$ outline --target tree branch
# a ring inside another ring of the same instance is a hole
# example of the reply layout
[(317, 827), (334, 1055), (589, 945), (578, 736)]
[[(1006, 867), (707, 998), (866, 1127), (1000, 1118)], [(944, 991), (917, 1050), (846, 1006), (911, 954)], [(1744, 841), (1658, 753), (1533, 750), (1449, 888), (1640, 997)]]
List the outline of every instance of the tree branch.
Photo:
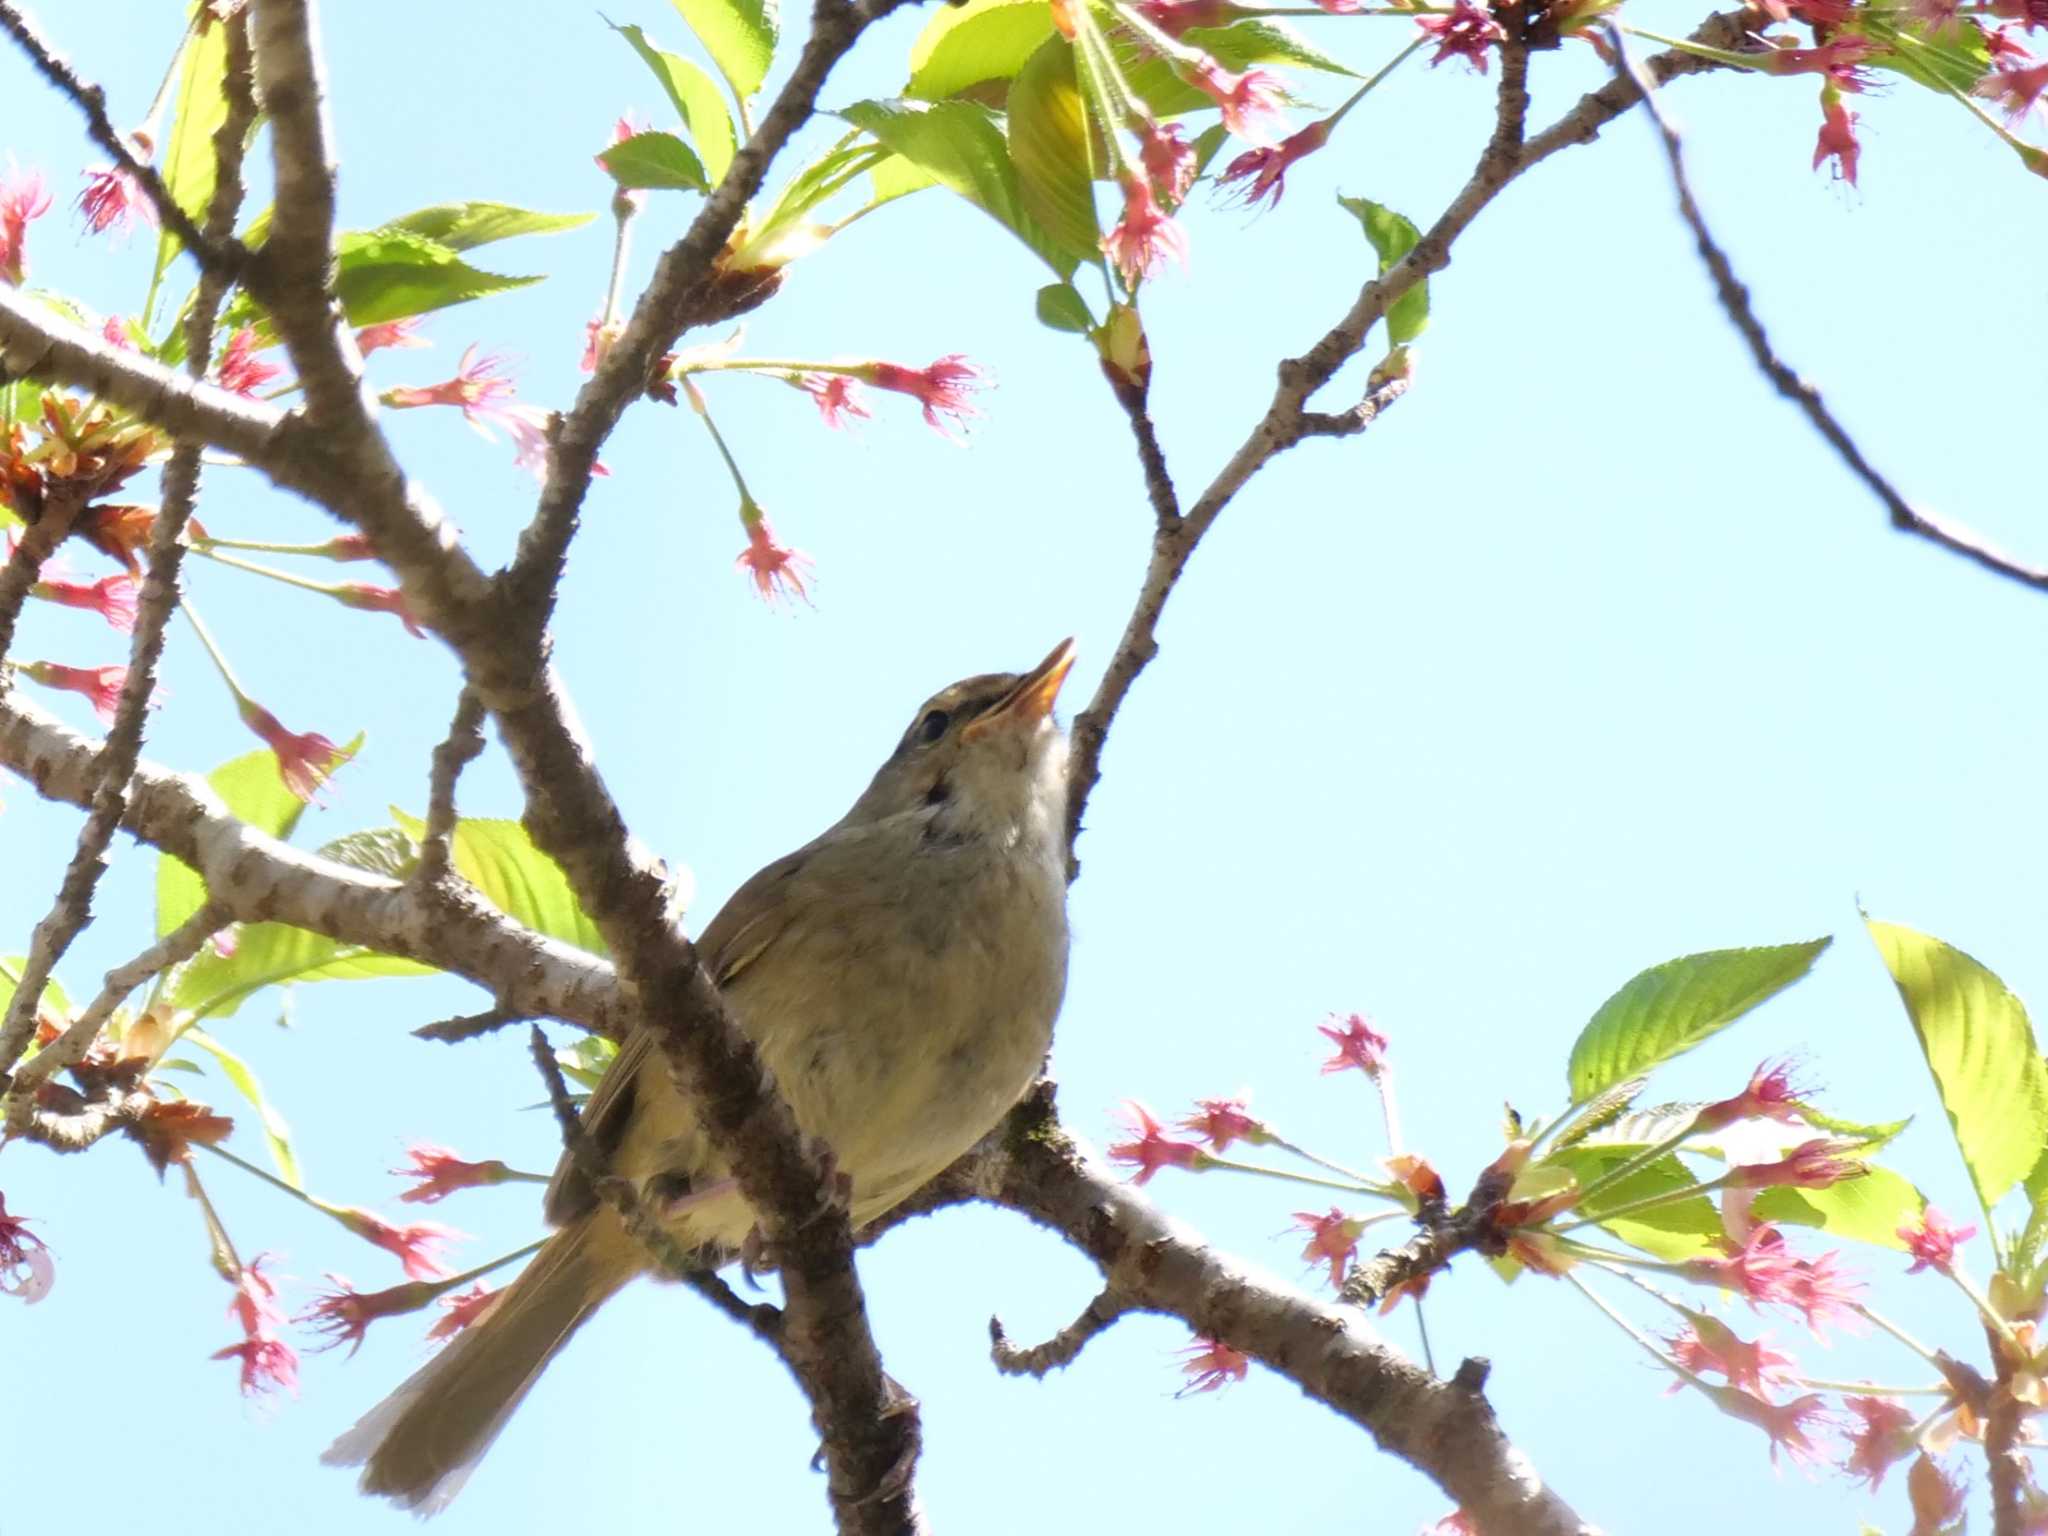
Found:
[(1482, 1395), (1463, 1383), (1433, 1378), (1376, 1338), (1357, 1309), (1331, 1307), (1280, 1283), (1250, 1273), (1213, 1251), (1113, 1176), (1060, 1125), (1054, 1112), (1052, 1084), (1046, 1083), (945, 1177), (1054, 1231), (1095, 1260), (1110, 1287), (1135, 1307), (1179, 1316), (1202, 1336), (1220, 1340), (1290, 1378), (1309, 1395), (1369, 1431), (1378, 1444), (1435, 1480), (1487, 1536), (1593, 1536), (1593, 1529), (1541, 1481), (1525, 1457), (1508, 1442)]
[(1715, 239), (1690, 187), (1679, 133), (1663, 111), (1651, 82), (1629, 55), (1619, 32), (1609, 29), (1618, 69), (1643, 99), (1662, 141), (1681, 213), (1712, 280), (1720, 305), (1747, 345), (1756, 364), (1778, 393), (1794, 403), (1854, 476), (1865, 485), (1886, 509), (1894, 529), (1928, 540), (1987, 569), (2036, 590), (2048, 591), (2048, 568), (2024, 562), (2000, 550), (1974, 531), (1947, 519), (1915, 509), (1874, 466), (1813, 385), (1806, 381), (1777, 353), (1725, 251)]
[[(533, 932), (476, 900), (428, 902), (400, 882), (320, 858), (266, 836), (234, 817), (204, 781), (142, 761), (134, 771), (123, 826), (136, 837), (191, 864), (234, 921), (286, 923), (376, 952), (404, 956), (467, 978), (497, 993), (501, 1006), (527, 1017), (554, 1016), (617, 1039), (624, 1035), (628, 1015), (610, 965), (583, 951)], [(10, 687), (0, 687), (0, 764), (20, 774), (46, 799), (82, 806), (91, 802), (95, 746)]]
[(216, 231), (211, 222), (203, 232), (178, 204), (152, 164), (136, 156), (127, 138), (115, 126), (107, 113), (104, 89), (81, 79), (66, 61), (53, 50), (11, 0), (0, 0), (0, 27), (24, 52), (47, 82), (85, 113), (89, 137), (139, 186), (162, 225), (170, 230), (206, 271), (231, 282), (249, 258), (249, 252), (233, 235), (231, 222), (225, 231)]
[(1042, 1377), (1053, 1369), (1070, 1366), (1089, 1342), (1134, 1310), (1132, 1304), (1111, 1286), (1098, 1293), (1075, 1319), (1047, 1341), (1027, 1349), (1011, 1344), (999, 1319), (992, 1316), (989, 1325), (992, 1361), (1002, 1374)]
[[(1466, 183), (1409, 253), (1385, 273), (1365, 283), (1349, 311), (1304, 353), (1279, 363), (1275, 394), (1259, 422), (1182, 518), (1156, 529), (1151, 559), (1130, 618), (1096, 693), (1073, 723), (1068, 809), (1070, 845), (1079, 832), (1089, 796), (1099, 779), (1101, 755), (1110, 727), (1137, 677), (1157, 653), (1156, 627), (1173, 590), (1204, 535), (1236, 494), (1267, 462), (1308, 436), (1344, 436), (1363, 430), (1400, 391), (1335, 417), (1307, 411), (1306, 402), (1361, 350), (1369, 330), (1416, 284), (1449, 265), (1454, 242), (1483, 210), (1520, 175), (1565, 147), (1594, 140), (1601, 128), (1641, 99), (1633, 82), (1612, 82), (1585, 96), (1548, 129), (1525, 141), (1527, 48), (1513, 32), (1504, 44), (1495, 126)], [(1743, 46), (1746, 12), (1711, 14), (1693, 34), (1692, 40), (1727, 51)], [(1658, 81), (1721, 67), (1694, 54), (1670, 50), (1649, 61), (1649, 74)]]
[(457, 819), (455, 800), (456, 785), (465, 766), (481, 753), (485, 745), (482, 730), (484, 707), (475, 690), (465, 686), (460, 692), (446, 738), (432, 755), (427, 816), (414, 878), (425, 886), (436, 886), (446, 879), (450, 868), (451, 842)]
[(209, 902), (167, 935), (124, 964), (106, 973), (101, 991), (56, 1039), (15, 1072), (6, 1093), (3, 1119), (7, 1136), (24, 1134), (34, 1114), (39, 1088), (83, 1059), (115, 1011), (131, 992), (157, 975), (187, 961), (228, 921), (223, 910)]
[(758, 304), (780, 284), (780, 271), (737, 272), (721, 269), (716, 261), (776, 157), (812, 114), (827, 76), (868, 27), (909, 0), (815, 0), (811, 32), (788, 80), (681, 238), (664, 252), (616, 342), (603, 357), (554, 434), (547, 475), (536, 511), (503, 578), (513, 609), (537, 636), (551, 618), (556, 592), (600, 449), (630, 402), (643, 393), (659, 359), (687, 328), (714, 323)]
[[(34, 1034), (37, 1007), (56, 964), (91, 918), (92, 898), (106, 867), (106, 852), (125, 812), (129, 779), (138, 760), (168, 621), (178, 602), (184, 531), (198, 495), (201, 443), (180, 438), (163, 473), (161, 506), (150, 526), (148, 571), (140, 595), (128, 666), (115, 716), (97, 761), (90, 809), (50, 910), (34, 930), (16, 991), (0, 1028), (0, 1074), (12, 1070)], [(227, 110), (214, 141), (217, 177), (207, 216), (207, 235), (231, 231), (242, 200), (242, 150), (254, 121), (255, 105), (249, 86), (246, 34), (238, 17), (231, 22), (225, 88)], [(196, 381), (208, 367), (215, 321), (229, 282), (217, 269), (204, 270), (186, 323), (187, 373)], [(15, 1125), (17, 1104), (8, 1113), (8, 1125)]]

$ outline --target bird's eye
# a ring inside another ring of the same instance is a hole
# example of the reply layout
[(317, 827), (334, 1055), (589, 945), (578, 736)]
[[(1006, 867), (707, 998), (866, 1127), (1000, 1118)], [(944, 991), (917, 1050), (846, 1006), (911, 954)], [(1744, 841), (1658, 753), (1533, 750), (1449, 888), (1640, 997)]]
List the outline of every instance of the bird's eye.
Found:
[(924, 716), (917, 729), (917, 737), (920, 742), (928, 745), (936, 742), (945, 734), (951, 719), (946, 711), (934, 708)]

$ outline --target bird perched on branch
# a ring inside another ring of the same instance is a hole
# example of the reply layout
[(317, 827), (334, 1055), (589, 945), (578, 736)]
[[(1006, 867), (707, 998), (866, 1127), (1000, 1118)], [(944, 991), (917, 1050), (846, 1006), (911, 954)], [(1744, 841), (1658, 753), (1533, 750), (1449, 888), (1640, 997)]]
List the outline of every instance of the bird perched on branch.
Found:
[[(763, 868), (739, 888), (698, 940), (697, 953), (806, 1133), (824, 1138), (849, 1184), (854, 1225), (873, 1220), (933, 1178), (995, 1125), (1032, 1082), (1048, 1047), (1066, 976), (1066, 741), (1051, 712), (1075, 653), (1069, 639), (1028, 673), (972, 676), (927, 699), (864, 793), (841, 820), (807, 845)], [(328, 1463), (365, 1466), (361, 1487), (427, 1514), (447, 1505), (553, 1355), (600, 1305), (654, 1260), (566, 1153), (548, 1190), (546, 1212), (559, 1230), (485, 1314), (329, 1448)], [(735, 1258), (756, 1220), (645, 1032), (628, 1039), (583, 1112), (583, 1136), (610, 1178), (624, 1179), (682, 1249), (709, 1270)]]

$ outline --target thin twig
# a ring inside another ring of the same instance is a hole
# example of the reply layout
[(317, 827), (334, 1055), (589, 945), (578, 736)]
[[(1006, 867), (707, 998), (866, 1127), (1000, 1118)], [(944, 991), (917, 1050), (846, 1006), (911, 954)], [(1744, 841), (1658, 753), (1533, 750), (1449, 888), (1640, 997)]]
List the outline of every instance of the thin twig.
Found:
[(196, 954), (202, 945), (228, 922), (224, 910), (208, 902), (179, 926), (127, 962), (107, 972), (102, 989), (59, 1036), (16, 1070), (5, 1095), (4, 1120), (8, 1136), (24, 1133), (33, 1114), (39, 1087), (82, 1060), (118, 1007), (138, 987)]
[[(1131, 614), (1094, 696), (1073, 721), (1068, 800), (1070, 878), (1079, 869), (1071, 850), (1100, 771), (1101, 756), (1111, 725), (1136, 679), (1158, 652), (1156, 629), (1168, 601), (1199, 543), (1229, 502), (1271, 459), (1308, 437), (1345, 436), (1363, 431), (1402, 390), (1372, 385), (1360, 406), (1334, 416), (1308, 411), (1307, 403), (1364, 345), (1368, 333), (1411, 288), (1449, 265), (1453, 245), (1466, 228), (1516, 178), (1561, 149), (1595, 139), (1602, 128), (1641, 99), (1632, 81), (1612, 82), (1588, 94), (1547, 129), (1528, 138), (1527, 48), (1516, 33), (1504, 43), (1493, 130), (1465, 184), (1405, 258), (1364, 284), (1350, 310), (1306, 352), (1279, 363), (1277, 386), (1268, 408), (1238, 449), (1182, 517), (1156, 527), (1152, 554)], [(1748, 23), (1742, 11), (1710, 15), (1692, 35), (1693, 41), (1732, 50), (1741, 45)], [(1649, 74), (1658, 81), (1721, 67), (1694, 54), (1671, 49), (1650, 61)], [(1140, 435), (1141, 462), (1147, 451)]]
[(525, 1022), (530, 1016), (515, 1010), (493, 1008), (476, 1014), (448, 1018), (416, 1028), (411, 1032), (416, 1038), (447, 1043), (466, 1041), (519, 1022)]
[(250, 253), (233, 235), (231, 222), (225, 232), (216, 232), (212, 224), (203, 232), (178, 204), (152, 163), (137, 158), (130, 143), (109, 118), (103, 87), (85, 82), (61, 55), (54, 51), (12, 0), (0, 0), (0, 32), (4, 32), (25, 52), (44, 79), (81, 109), (86, 117), (89, 137), (139, 186), (159, 221), (172, 232), (204, 269), (232, 282), (247, 261)]
[[(450, 865), (452, 836), (456, 821), (455, 790), (464, 767), (482, 752), (485, 744), (481, 728), (485, 712), (481, 698), (473, 687), (462, 687), (446, 738), (433, 752), (426, 822), (414, 878), (424, 885), (435, 886), (447, 877)], [(425, 1038), (448, 1038), (428, 1034)]]
[(646, 1248), (658, 1269), (669, 1278), (682, 1280), (704, 1267), (701, 1258), (683, 1247), (648, 1210), (632, 1182), (612, 1175), (604, 1166), (582, 1129), (581, 1118), (545, 1032), (539, 1023), (532, 1024), (529, 1036), (530, 1054), (545, 1085), (565, 1149), (587, 1184), (616, 1211), (626, 1228)]
[(992, 1317), (989, 1324), (991, 1360), (1003, 1374), (1042, 1377), (1050, 1371), (1071, 1364), (1087, 1344), (1135, 1309), (1132, 1303), (1112, 1287), (1104, 1287), (1074, 1320), (1042, 1344), (1026, 1348), (1011, 1344), (999, 1319)]
[(629, 403), (642, 394), (657, 360), (687, 328), (714, 323), (752, 308), (774, 292), (782, 277), (778, 268), (744, 273), (720, 270), (715, 263), (778, 154), (811, 116), (827, 77), (867, 28), (909, 0), (815, 0), (810, 34), (784, 84), (684, 233), (662, 256), (619, 336), (602, 358), (553, 434), (546, 478), (534, 516), (522, 533), (514, 560), (501, 577), (510, 610), (531, 636), (538, 637), (548, 621), (599, 453)]
[[(137, 765), (169, 619), (179, 599), (179, 573), (185, 550), (182, 534), (198, 500), (201, 442), (178, 439), (163, 474), (161, 505), (150, 527), (147, 571), (138, 603), (127, 670), (115, 715), (97, 763), (91, 807), (49, 912), (35, 928), (15, 996), (0, 1028), (0, 1073), (12, 1069), (33, 1035), (37, 1005), (56, 963), (91, 918), (92, 897), (105, 870), (107, 849), (126, 812), (129, 781)], [(230, 21), (224, 85), (228, 111), (213, 141), (218, 175), (206, 218), (208, 232), (231, 230), (242, 200), (241, 157), (255, 114), (246, 33), (239, 18)], [(214, 324), (230, 280), (221, 271), (204, 269), (186, 323), (187, 373), (196, 381), (209, 365)], [(9, 1125), (21, 1110), (9, 1108)]]
[(1868, 458), (1813, 385), (1806, 381), (1778, 354), (1726, 252), (1715, 239), (1694, 196), (1684, 162), (1681, 137), (1661, 105), (1651, 80), (1632, 58), (1619, 30), (1609, 27), (1609, 37), (1616, 54), (1616, 67), (1639, 91), (1662, 141), (1681, 213), (1712, 280), (1719, 303), (1747, 345), (1756, 364), (1778, 393), (1796, 404), (1853, 475), (1866, 486), (1887, 510), (1893, 528), (1928, 540), (1991, 571), (2037, 590), (2048, 591), (2048, 568), (2015, 559), (1960, 523), (1914, 508)]

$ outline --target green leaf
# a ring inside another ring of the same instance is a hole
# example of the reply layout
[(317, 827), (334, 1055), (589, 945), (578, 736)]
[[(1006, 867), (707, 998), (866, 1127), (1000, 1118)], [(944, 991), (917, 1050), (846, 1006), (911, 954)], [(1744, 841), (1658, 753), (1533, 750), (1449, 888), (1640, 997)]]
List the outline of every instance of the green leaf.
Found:
[[(236, 818), (273, 838), (289, 839), (306, 805), (283, 786), (274, 754), (265, 748), (223, 763), (207, 776), (207, 783)], [(156, 931), (159, 938), (181, 925), (205, 903), (205, 887), (200, 875), (183, 862), (167, 854), (158, 858), (156, 889)], [(350, 757), (362, 741), (360, 735), (348, 750)]]
[(931, 104), (902, 100), (861, 102), (845, 108), (841, 115), (896, 153), (920, 167), (941, 184), (975, 204), (1013, 232), (1063, 278), (1070, 277), (1078, 264), (1075, 256), (1051, 236), (1025, 208), (1007, 143), (990, 110), (973, 103), (954, 100)]
[[(1627, 1244), (1666, 1260), (1680, 1260), (1714, 1251), (1724, 1231), (1718, 1208), (1709, 1196), (1701, 1194), (1633, 1213), (1599, 1224)], [(1678, 1157), (1668, 1154), (1600, 1192), (1579, 1215), (1590, 1215), (1700, 1182)], [(1641, 1149), (1635, 1147), (1582, 1144), (1553, 1153), (1542, 1165), (1564, 1167), (1586, 1187), (1626, 1162)]]
[(966, 5), (941, 7), (922, 31), (910, 51), (910, 77), (905, 96), (938, 101), (980, 82), (1013, 78), (1047, 39), (1057, 36), (1048, 0), (974, 0)]
[[(232, 953), (224, 956), (208, 945), (179, 972), (170, 999), (174, 1007), (189, 1010), (200, 1018), (231, 1015), (251, 994), (273, 984), (436, 974), (434, 968), (400, 957), (385, 955), (281, 923), (238, 924)], [(386, 828), (352, 833), (321, 846), (319, 854), (336, 862), (399, 880), (409, 873), (418, 856), (415, 844), (400, 828)]]
[[(202, 227), (217, 179), (217, 164), (212, 139), (227, 117), (225, 89), (227, 26), (215, 25), (188, 38), (180, 63), (175, 110), (158, 169), (174, 202)], [(155, 262), (143, 311), (146, 324), (152, 315), (163, 278), (182, 246), (177, 236), (167, 228), (160, 230)]]
[(1627, 1115), (1627, 1111), (1646, 1088), (1649, 1080), (1645, 1077), (1633, 1077), (1609, 1087), (1578, 1111), (1556, 1135), (1555, 1147), (1564, 1148), (1585, 1140), (1613, 1126)]
[(1946, 97), (1951, 89), (1966, 93), (1991, 70), (1991, 60), (1984, 33), (1978, 28), (1966, 25), (1948, 28), (1950, 35), (1939, 40), (1903, 29), (1873, 13), (1859, 17), (1864, 34), (1887, 50), (1868, 59), (1871, 66), (1891, 70)]
[(1911, 1182), (1891, 1170), (1871, 1165), (1863, 1175), (1822, 1188), (1773, 1187), (1759, 1191), (1752, 1209), (1757, 1219), (1816, 1227), (1834, 1237), (1896, 1249), (1905, 1248), (1896, 1231), (1916, 1223), (1925, 1202)]
[(1867, 926), (1905, 1004), (1977, 1193), (1987, 1210), (2037, 1167), (2048, 1139), (2048, 1065), (2044, 1065), (2025, 1008), (1996, 975), (1967, 954), (1916, 930), (1865, 918)]
[(937, 185), (937, 178), (923, 168), (899, 154), (889, 153), (871, 167), (870, 176), (873, 193), (869, 206), (878, 207), (897, 198)]
[(1069, 283), (1056, 283), (1041, 288), (1036, 295), (1036, 315), (1041, 323), (1057, 331), (1087, 334), (1094, 329), (1095, 320), (1079, 292)]
[(1210, 126), (1197, 136), (1193, 142), (1197, 177), (1205, 174), (1210, 164), (1231, 138), (1230, 128), (1220, 122)]
[[(1421, 238), (1417, 226), (1404, 216), (1369, 199), (1338, 196), (1339, 203), (1358, 218), (1379, 259), (1379, 274), (1384, 276), (1411, 251)], [(1399, 347), (1409, 343), (1427, 327), (1429, 306), (1427, 279), (1416, 282), (1393, 305), (1387, 315), (1390, 346)]]
[(1099, 253), (1101, 237), (1095, 209), (1086, 110), (1077, 85), (1073, 48), (1062, 38), (1048, 38), (1018, 75), (1008, 96), (1007, 135), (1023, 205), (1046, 232), (1079, 261), (1091, 260)]
[(555, 1059), (569, 1079), (588, 1090), (594, 1090), (616, 1057), (619, 1047), (615, 1042), (604, 1036), (587, 1033), (568, 1045), (555, 1048)]
[[(26, 962), (25, 955), (0, 957), (0, 1015), (9, 1007), (18, 988), (21, 975)], [(68, 1023), (73, 1011), (71, 1000), (54, 974), (45, 984), (40, 1007)]]
[(704, 167), (690, 147), (676, 135), (652, 130), (613, 145), (599, 156), (600, 161), (621, 187), (631, 189), (688, 190), (708, 193), (711, 186)]
[[(451, 843), (452, 865), (496, 908), (531, 929), (600, 956), (608, 952), (595, 925), (580, 908), (559, 865), (534, 845), (524, 827), (517, 820), (458, 819)], [(416, 840), (424, 835), (425, 823), (393, 809), (400, 826)]]
[(899, 159), (877, 144), (859, 143), (836, 147), (792, 176), (761, 215), (749, 219), (748, 247), (762, 247), (773, 243), (784, 231), (803, 221), (813, 210), (884, 159)]
[(589, 213), (555, 214), (529, 210), (512, 205), (486, 201), (469, 201), (429, 206), (390, 221), (384, 227), (422, 236), (457, 252), (518, 236), (560, 232), (582, 227), (595, 217)]
[(228, 1079), (256, 1110), (273, 1160), (281, 1177), (295, 1189), (303, 1189), (302, 1175), (291, 1142), (289, 1126), (283, 1117), (267, 1099), (259, 1079), (243, 1060), (215, 1039), (199, 1030), (191, 1028), (180, 1037), (183, 1041), (204, 1050), (213, 1056)]
[(1636, 1075), (1691, 1048), (1802, 977), (1832, 941), (1825, 937), (1800, 944), (1714, 951), (1675, 959), (1640, 973), (1604, 1003), (1579, 1036), (1570, 1057), (1568, 1076), (1573, 1102), (1585, 1102), (1621, 1080)]
[(542, 276), (510, 276), (486, 272), (465, 263), (453, 249), (435, 240), (400, 228), (344, 232), (336, 238), (337, 286), (349, 323), (358, 327), (400, 319), (537, 283)]
[(1864, 1154), (1873, 1154), (1887, 1145), (1911, 1125), (1912, 1117), (1893, 1122), (1865, 1123), (1830, 1115), (1810, 1106), (1802, 1108), (1802, 1117), (1806, 1123), (1835, 1137), (1853, 1140), (1861, 1144), (1858, 1150)]
[[(1282, 24), (1261, 20), (1243, 20), (1222, 28), (1189, 28), (1182, 40), (1207, 51), (1230, 70), (1240, 72), (1254, 64), (1284, 64), (1356, 79), (1356, 71), (1310, 45), (1305, 38)], [(1159, 116), (1177, 116), (1200, 110), (1215, 110), (1215, 102), (1202, 91), (1182, 80), (1168, 61), (1129, 38), (1112, 35), (1112, 46), (1132, 90)]]
[(708, 181), (715, 183), (723, 178), (736, 150), (736, 134), (722, 92), (708, 73), (692, 60), (653, 47), (639, 26), (611, 24), (628, 42), (656, 76), (688, 130), (700, 156)]
[(779, 33), (779, 13), (775, 0), (671, 0), (678, 12), (711, 56), (735, 94), (743, 103), (758, 92), (770, 67)]

